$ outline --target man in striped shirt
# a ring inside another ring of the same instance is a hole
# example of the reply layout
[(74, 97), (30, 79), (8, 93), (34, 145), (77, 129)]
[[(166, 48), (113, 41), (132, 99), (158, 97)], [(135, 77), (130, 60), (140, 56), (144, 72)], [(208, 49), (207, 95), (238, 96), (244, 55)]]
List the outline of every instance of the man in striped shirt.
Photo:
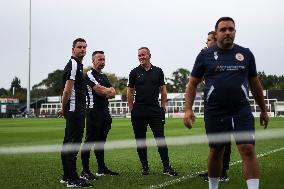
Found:
[(86, 102), (85, 91), (85, 85), (83, 73), (83, 67), (82, 60), (86, 53), (86, 49), (87, 45), (85, 40), (81, 38), (78, 38), (73, 41), (72, 54), (71, 58), (65, 67), (63, 76), (63, 80), (64, 88), (62, 98), (62, 108), (61, 112), (66, 120), (66, 124), (65, 133), (61, 155), (62, 162), (63, 168), (63, 177), (60, 183), (67, 184), (67, 187), (91, 187), (92, 185), (84, 180), (79, 178), (76, 169), (76, 162), (77, 156), (82, 140), (84, 130), (85, 120), (85, 106)]
[[(94, 51), (92, 55), (92, 69), (88, 71), (86, 76), (87, 92), (87, 99), (86, 130), (86, 136), (84, 144), (81, 150), (81, 155), (83, 170), (81, 174), (81, 178), (88, 180), (95, 180), (97, 176), (111, 176), (118, 175), (118, 173), (114, 172), (107, 168), (104, 161), (104, 145), (106, 141), (108, 133), (111, 128), (112, 119), (109, 112), (108, 103), (109, 105), (108, 99), (115, 97), (116, 92), (109, 81), (106, 75), (102, 73), (102, 70), (105, 66), (105, 56), (103, 51)], [(97, 161), (98, 166), (98, 170), (95, 177), (89, 169), (90, 150), (95, 142), (95, 150), (94, 150)]]

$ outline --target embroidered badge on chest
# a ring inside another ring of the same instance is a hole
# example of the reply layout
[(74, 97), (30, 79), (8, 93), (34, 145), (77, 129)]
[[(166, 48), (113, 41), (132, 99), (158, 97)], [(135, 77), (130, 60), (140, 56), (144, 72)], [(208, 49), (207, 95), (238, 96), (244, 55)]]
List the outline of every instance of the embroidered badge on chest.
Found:
[(240, 53), (237, 53), (235, 56), (236, 59), (241, 62), (244, 60), (244, 56)]
[(214, 59), (217, 60), (218, 59), (218, 55), (216, 50), (214, 53)]
[(138, 74), (138, 78), (142, 78), (143, 77), (143, 73), (139, 75)]

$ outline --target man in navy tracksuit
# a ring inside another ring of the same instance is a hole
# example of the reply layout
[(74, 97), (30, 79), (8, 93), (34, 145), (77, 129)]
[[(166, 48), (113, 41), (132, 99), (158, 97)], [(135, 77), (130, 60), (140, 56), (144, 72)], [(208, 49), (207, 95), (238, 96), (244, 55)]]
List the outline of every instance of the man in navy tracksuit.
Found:
[(243, 174), (247, 183), (248, 189), (255, 189), (259, 187), (259, 172), (258, 163), (255, 150), (255, 135), (254, 118), (251, 112), (249, 100), (249, 85), (253, 95), (261, 110), (260, 117), (261, 124), (266, 128), (269, 120), (266, 106), (263, 95), (263, 91), (257, 75), (255, 60), (253, 55), (249, 49), (240, 46), (234, 43), (235, 33), (235, 23), (233, 19), (229, 17), (222, 17), (216, 23), (215, 28), (217, 43), (211, 47), (200, 52), (196, 59), (186, 91), (186, 98), (184, 122), (186, 127), (191, 128), (195, 118), (192, 110), (192, 106), (195, 98), (197, 85), (205, 78), (204, 99), (204, 118), (207, 137), (208, 137), (210, 150), (208, 158), (209, 189), (217, 189), (222, 169), (222, 158), (224, 150), (224, 144), (230, 140), (231, 133), (234, 135), (238, 149), (243, 161)]

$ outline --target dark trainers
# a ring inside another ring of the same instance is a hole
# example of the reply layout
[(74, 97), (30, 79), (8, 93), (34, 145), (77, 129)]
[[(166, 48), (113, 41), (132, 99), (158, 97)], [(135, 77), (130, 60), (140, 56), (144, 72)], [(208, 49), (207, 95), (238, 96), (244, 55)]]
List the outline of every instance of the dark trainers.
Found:
[(96, 176), (116, 176), (120, 174), (116, 172), (114, 172), (112, 171), (107, 168), (106, 168), (102, 170), (98, 170), (96, 174)]
[(85, 188), (92, 187), (93, 185), (89, 183), (88, 184), (85, 180), (81, 179), (78, 179), (74, 180), (68, 180), (67, 185), (67, 187), (76, 187)]
[(210, 181), (208, 179), (208, 172), (201, 172), (203, 173), (199, 173), (198, 176), (204, 178), (202, 179), (206, 182)]
[(142, 169), (141, 174), (144, 175), (149, 175), (149, 167), (147, 166), (143, 166)]
[(201, 172), (203, 173), (199, 173), (198, 176), (203, 177), (208, 177), (208, 172)]
[(207, 177), (203, 177), (204, 182), (209, 182), (209, 180), (208, 175)]
[(178, 175), (177, 172), (176, 172), (170, 167), (166, 168), (164, 168), (163, 173), (164, 174), (170, 176), (177, 176)]
[(220, 182), (226, 182), (230, 180), (230, 179), (227, 175), (227, 173), (226, 173), (222, 174), (222, 176), (220, 178)]
[(99, 178), (93, 174), (89, 171), (82, 171), (80, 177), (82, 179), (90, 181), (92, 180), (96, 180)]
[(59, 182), (62, 184), (67, 184), (68, 181), (66, 177), (63, 177)]

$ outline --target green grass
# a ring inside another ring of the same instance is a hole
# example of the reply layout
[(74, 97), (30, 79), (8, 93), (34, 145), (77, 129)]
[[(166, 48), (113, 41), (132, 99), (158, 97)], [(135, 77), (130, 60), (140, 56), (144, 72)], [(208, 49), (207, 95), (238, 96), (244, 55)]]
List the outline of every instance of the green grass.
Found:
[[(140, 189), (159, 184), (204, 170), (206, 170), (208, 147), (206, 143), (202, 144), (174, 145), (169, 145), (169, 154), (171, 164), (179, 174), (179, 177), (169, 177), (162, 175), (162, 165), (156, 147), (148, 147), (148, 158), (150, 166), (150, 176), (140, 176), (140, 163), (135, 149), (106, 150), (106, 164), (112, 169), (121, 173), (116, 177), (102, 177), (98, 180), (92, 182), (95, 188), (99, 188)], [(20, 188), (35, 189), (54, 189), (67, 188), (59, 182), (62, 172), (61, 167), (60, 152), (54, 153), (11, 154), (0, 154), (0, 189), (16, 189)], [(64, 119), (45, 119), (0, 119), (0, 147), (25, 146), (47, 144), (61, 144), (63, 139), (64, 130), (65, 124)], [(261, 180), (260, 189), (266, 188), (277, 189), (283, 188), (284, 182), (283, 178), (284, 164), (284, 150), (259, 158), (261, 173)], [(166, 137), (175, 136), (187, 136), (200, 135), (204, 134), (204, 124), (202, 119), (198, 119), (193, 129), (189, 130), (184, 127), (181, 119), (167, 119), (165, 130)], [(114, 119), (112, 127), (108, 137), (108, 141), (119, 140), (134, 139), (131, 123), (129, 119)], [(220, 189), (239, 188), (246, 188), (245, 180), (241, 177), (241, 164), (230, 166), (229, 174), (231, 181), (224, 183), (220, 183)], [(259, 154), (283, 147), (284, 147), (283, 138), (265, 140), (257, 140), (256, 145), (257, 153)], [(208, 188), (208, 184), (204, 182), (199, 177), (196, 177), (173, 184), (164, 188), (195, 188), (202, 189)], [(284, 118), (272, 118), (268, 130), (284, 128)], [(232, 149), (231, 162), (234, 162), (240, 159), (234, 144)], [(97, 167), (95, 160), (94, 154), (92, 154), (90, 167), (94, 173)], [(81, 168), (80, 155), (78, 155), (77, 168), (79, 174)], [(263, 129), (259, 126), (258, 119), (256, 123), (257, 132)], [(150, 130), (148, 128), (148, 137), (153, 138)]]

